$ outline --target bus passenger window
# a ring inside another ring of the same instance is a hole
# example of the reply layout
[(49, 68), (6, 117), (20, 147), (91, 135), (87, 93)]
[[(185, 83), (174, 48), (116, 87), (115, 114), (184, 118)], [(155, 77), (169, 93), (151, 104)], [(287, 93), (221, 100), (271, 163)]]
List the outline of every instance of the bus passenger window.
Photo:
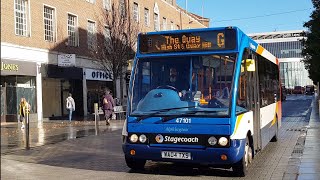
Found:
[(241, 65), (241, 69), (238, 89), (237, 100), (237, 106), (239, 106), (243, 108), (248, 109), (247, 107), (247, 103), (246, 102), (247, 97), (246, 90), (247, 92), (246, 86), (247, 88), (246, 77), (247, 72), (244, 60)]

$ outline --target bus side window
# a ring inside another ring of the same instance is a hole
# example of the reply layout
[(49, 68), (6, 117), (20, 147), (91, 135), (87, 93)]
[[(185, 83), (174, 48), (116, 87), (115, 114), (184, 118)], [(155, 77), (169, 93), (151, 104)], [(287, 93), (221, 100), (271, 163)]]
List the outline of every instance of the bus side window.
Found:
[(246, 96), (246, 68), (244, 63), (241, 64), (241, 69), (239, 83), (238, 93), (237, 102), (237, 106), (239, 106), (247, 109)]

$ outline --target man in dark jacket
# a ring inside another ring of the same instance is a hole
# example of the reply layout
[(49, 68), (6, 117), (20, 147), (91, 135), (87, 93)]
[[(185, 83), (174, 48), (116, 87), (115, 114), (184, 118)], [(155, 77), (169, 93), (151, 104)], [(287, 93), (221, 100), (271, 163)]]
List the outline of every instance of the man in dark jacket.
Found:
[(111, 90), (107, 89), (106, 88), (105, 93), (102, 99), (102, 107), (104, 114), (105, 119), (106, 121), (106, 125), (110, 125), (110, 121), (112, 114), (114, 106), (114, 100), (111, 94), (110, 95), (110, 91)]

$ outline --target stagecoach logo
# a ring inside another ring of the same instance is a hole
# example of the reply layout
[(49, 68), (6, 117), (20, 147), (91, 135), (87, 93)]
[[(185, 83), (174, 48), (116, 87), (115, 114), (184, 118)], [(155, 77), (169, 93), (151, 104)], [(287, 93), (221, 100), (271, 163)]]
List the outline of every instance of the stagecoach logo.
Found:
[(163, 137), (161, 134), (158, 134), (155, 138), (156, 142), (159, 143), (167, 142), (168, 143), (175, 143), (173, 144), (180, 143), (197, 143), (199, 142), (199, 138), (197, 137), (181, 137), (171, 136), (167, 136), (167, 135)]
[(160, 134), (158, 134), (155, 138), (156, 142), (158, 143), (162, 143), (164, 139), (162, 135)]

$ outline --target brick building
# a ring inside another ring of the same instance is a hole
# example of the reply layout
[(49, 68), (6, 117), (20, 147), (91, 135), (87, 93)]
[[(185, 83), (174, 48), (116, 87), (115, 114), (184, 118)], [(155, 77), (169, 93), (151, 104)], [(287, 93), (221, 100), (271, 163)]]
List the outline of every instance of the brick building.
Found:
[[(112, 88), (112, 75), (102, 70), (101, 66), (92, 59), (88, 50), (97, 40), (96, 33), (102, 33), (101, 14), (105, 11), (110, 11), (112, 3), (120, 8), (124, 8), (125, 14), (130, 16), (143, 27), (141, 31), (170, 30), (192, 28), (204, 28), (209, 26), (209, 19), (185, 12), (182, 8), (178, 7), (175, 0), (59, 0), (55, 1), (41, 0), (1, 0), (1, 7), (1, 121), (16, 121), (18, 112), (18, 104), (21, 97), (25, 96), (32, 106), (31, 120), (39, 120), (63, 116), (67, 113), (65, 109), (65, 99), (71, 91), (76, 102), (76, 116), (85, 116), (92, 111), (94, 102), (99, 98), (100, 92), (104, 87)], [(117, 83), (117, 90), (121, 85)], [(120, 98), (117, 91), (115, 95)]]

